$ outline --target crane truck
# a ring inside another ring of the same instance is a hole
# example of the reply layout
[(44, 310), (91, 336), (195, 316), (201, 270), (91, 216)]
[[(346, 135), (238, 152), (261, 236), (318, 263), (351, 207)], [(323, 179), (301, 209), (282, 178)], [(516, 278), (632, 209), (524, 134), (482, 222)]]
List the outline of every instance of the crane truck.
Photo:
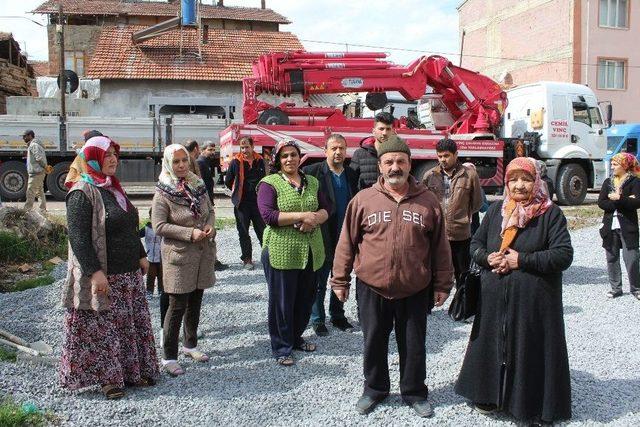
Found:
[[(370, 110), (380, 110), (387, 105), (387, 92), (396, 91), (409, 101), (417, 101), (416, 113), (396, 118), (394, 125), (396, 133), (406, 140), (412, 151), (412, 173), (419, 178), (436, 164), (435, 144), (444, 136), (456, 140), (459, 148), (459, 157), (476, 165), (483, 186), (488, 191), (501, 191), (505, 166), (515, 156), (529, 155), (544, 161), (555, 185), (559, 203), (572, 205), (582, 203), (588, 188), (597, 188), (605, 179), (604, 157), (606, 152), (605, 121), (594, 94), (588, 87), (574, 84), (546, 82), (516, 88), (508, 92), (489, 77), (455, 65), (442, 56), (423, 56), (403, 67), (386, 60), (387, 54), (376, 52), (317, 52), (295, 51), (261, 55), (253, 64), (253, 75), (243, 80), (243, 123), (232, 124), (220, 133), (222, 170), (226, 168), (238, 149), (238, 140), (244, 136), (252, 136), (257, 151), (267, 154), (280, 138), (296, 140), (303, 150), (303, 162), (321, 161), (324, 157), (323, 148), (326, 137), (332, 133), (341, 133), (347, 140), (347, 156), (352, 155), (362, 140), (370, 136), (373, 123), (372, 118), (350, 117), (347, 107), (299, 105), (285, 100), (277, 105), (260, 98), (264, 94), (286, 97), (301, 93), (303, 101), (320, 94), (366, 92), (365, 103)], [(609, 106), (607, 122), (611, 121), (611, 110)]]

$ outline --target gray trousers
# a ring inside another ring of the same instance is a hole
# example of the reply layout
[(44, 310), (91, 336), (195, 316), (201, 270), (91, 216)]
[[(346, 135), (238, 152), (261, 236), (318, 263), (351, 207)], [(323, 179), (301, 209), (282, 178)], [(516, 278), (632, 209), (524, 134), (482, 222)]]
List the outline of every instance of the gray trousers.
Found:
[(612, 230), (612, 244), (610, 248), (605, 248), (607, 264), (608, 274), (611, 287), (614, 292), (622, 291), (622, 275), (620, 263), (620, 252), (622, 249), (622, 255), (629, 278), (630, 284), (630, 289), (631, 293), (640, 292), (639, 284), (640, 276), (640, 252), (638, 248), (627, 248), (619, 229)]

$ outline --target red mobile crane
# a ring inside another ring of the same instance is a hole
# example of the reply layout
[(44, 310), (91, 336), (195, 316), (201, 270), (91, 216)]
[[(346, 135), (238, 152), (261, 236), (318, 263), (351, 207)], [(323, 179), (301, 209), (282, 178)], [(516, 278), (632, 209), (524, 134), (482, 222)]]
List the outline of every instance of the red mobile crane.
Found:
[(347, 139), (348, 155), (352, 154), (361, 140), (371, 135), (373, 119), (348, 118), (342, 110), (334, 107), (298, 106), (291, 102), (274, 105), (258, 98), (263, 93), (284, 96), (300, 93), (305, 103), (314, 94), (367, 92), (367, 106), (374, 111), (387, 105), (386, 91), (396, 91), (409, 101), (422, 100), (429, 86), (451, 115), (452, 124), (436, 126), (435, 130), (421, 129), (417, 118), (401, 117), (394, 122), (395, 132), (407, 141), (412, 150), (413, 172), (418, 178), (436, 163), (435, 143), (446, 135), (458, 141), (460, 158), (474, 162), (478, 168), (483, 185), (489, 187), (501, 187), (504, 159), (513, 153), (511, 142), (495, 138), (501, 123), (502, 113), (508, 104), (506, 94), (496, 82), (478, 73), (452, 65), (450, 61), (440, 56), (424, 56), (403, 67), (385, 60), (387, 54), (374, 52), (317, 53), (298, 51), (262, 55), (253, 63), (253, 76), (243, 79), (243, 124), (233, 124), (220, 133), (222, 167), (226, 168), (234, 153), (238, 152), (237, 142), (241, 136), (253, 136), (257, 151), (268, 152), (281, 137), (297, 140), (303, 150), (303, 163), (323, 158), (324, 141), (330, 133), (340, 133)]

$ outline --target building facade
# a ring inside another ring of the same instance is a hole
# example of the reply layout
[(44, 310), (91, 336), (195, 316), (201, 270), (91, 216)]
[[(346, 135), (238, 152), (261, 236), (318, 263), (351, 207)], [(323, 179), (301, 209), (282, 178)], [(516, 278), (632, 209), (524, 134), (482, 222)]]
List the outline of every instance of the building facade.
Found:
[(610, 102), (613, 106), (613, 118), (616, 123), (640, 122), (640, 108), (637, 101), (640, 96), (640, 50), (634, 47), (640, 37), (640, 2), (628, 0), (465, 0), (458, 6), (460, 35), (463, 41), (462, 66), (485, 74), (508, 86), (525, 84), (543, 80), (563, 81), (584, 84), (591, 87), (600, 102)]

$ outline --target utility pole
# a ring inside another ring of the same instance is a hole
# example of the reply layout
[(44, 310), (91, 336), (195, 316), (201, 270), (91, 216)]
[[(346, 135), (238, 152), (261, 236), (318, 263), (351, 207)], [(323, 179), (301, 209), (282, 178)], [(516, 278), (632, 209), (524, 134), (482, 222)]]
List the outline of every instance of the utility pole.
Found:
[(465, 35), (466, 35), (466, 31), (464, 30), (463, 29), (461, 36), (460, 57), (459, 55), (459, 67), (462, 67), (463, 52)]
[(67, 152), (66, 112), (66, 94), (67, 84), (65, 72), (64, 43), (64, 22), (63, 7), (61, 3), (58, 6), (58, 23), (56, 29), (59, 39), (59, 69), (60, 91), (60, 102), (59, 131), (60, 151)]

